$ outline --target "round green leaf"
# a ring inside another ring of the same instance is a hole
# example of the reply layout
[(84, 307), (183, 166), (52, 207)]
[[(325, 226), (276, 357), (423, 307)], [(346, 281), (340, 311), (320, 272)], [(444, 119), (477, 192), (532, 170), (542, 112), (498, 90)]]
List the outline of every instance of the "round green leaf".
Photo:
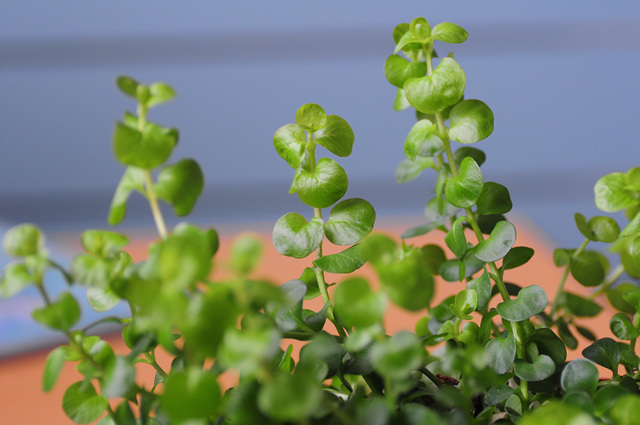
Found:
[(581, 284), (584, 286), (590, 287), (599, 285), (604, 280), (606, 271), (602, 261), (607, 261), (600, 254), (594, 251), (584, 251), (577, 257), (572, 256), (570, 260), (570, 268), (572, 276)]
[(121, 299), (115, 292), (108, 288), (94, 287), (89, 287), (86, 294), (88, 303), (94, 311), (100, 312), (104, 312), (110, 310), (118, 304)]
[(371, 360), (375, 369), (379, 374), (388, 379), (405, 379), (411, 371), (422, 367), (422, 356), (424, 350), (420, 341), (416, 335), (412, 333), (403, 331), (384, 341), (374, 345), (371, 351)]
[(131, 77), (125, 75), (121, 75), (116, 78), (116, 85), (123, 93), (128, 95), (131, 97), (136, 98), (137, 88), (140, 83)]
[(617, 313), (611, 318), (609, 326), (614, 335), (618, 338), (622, 340), (627, 340), (631, 341), (639, 337), (640, 335), (638, 331), (633, 325), (630, 319), (626, 314), (622, 313)]
[(325, 225), (325, 233), (328, 239), (333, 243), (337, 245), (350, 245), (360, 241), (371, 232), (374, 226), (376, 215), (374, 208), (369, 202), (363, 199), (355, 198), (344, 200), (334, 206), (330, 213), (329, 219)]
[(0, 296), (3, 298), (9, 298), (20, 292), (33, 282), (33, 279), (29, 273), (27, 265), (23, 263), (11, 263), (4, 268), (0, 277)]
[(413, 248), (407, 248), (406, 252), (388, 256), (383, 256), (383, 261), (373, 262), (374, 266), (380, 277), (381, 285), (394, 303), (399, 306), (410, 311), (418, 311), (428, 306), (434, 291), (434, 280), (427, 266), (422, 259), (422, 253), (419, 249)]
[(565, 392), (576, 391), (584, 391), (591, 394), (595, 392), (599, 378), (599, 373), (597, 367), (590, 361), (586, 359), (577, 359), (568, 363), (561, 373), (561, 385)]
[(582, 351), (583, 356), (591, 361), (612, 371), (617, 374), (618, 367), (620, 362), (621, 354), (618, 344), (612, 338), (603, 338), (596, 341)]
[(639, 399), (637, 394), (629, 394), (619, 398), (609, 412), (609, 416), (614, 424), (619, 425), (633, 425), (637, 424), (638, 419), (640, 416), (640, 408)]
[(516, 343), (514, 337), (510, 332), (506, 338), (499, 337), (490, 340), (485, 347), (485, 349), (487, 360), (487, 366), (494, 370), (497, 374), (504, 374), (510, 369), (514, 362), (516, 355)]
[(135, 384), (136, 371), (131, 360), (123, 356), (114, 356), (105, 369), (104, 382), (102, 389), (103, 396), (108, 398), (117, 397), (126, 397), (129, 392)]
[(451, 111), (449, 117), (450, 126), (449, 135), (450, 138), (464, 144), (475, 143), (486, 138), (493, 132), (494, 124), (494, 116), (492, 111), (486, 104), (479, 100), (463, 100), (455, 105)]
[(467, 219), (464, 215), (456, 219), (447, 233), (445, 237), (445, 242), (454, 254), (457, 259), (462, 259), (466, 254), (468, 249), (467, 242), (462, 225), (462, 222)]
[(594, 188), (596, 206), (603, 211), (608, 212), (615, 212), (638, 204), (639, 202), (633, 191), (627, 189), (627, 174), (617, 172), (606, 175), (598, 180)]
[(162, 82), (157, 82), (150, 85), (149, 89), (150, 93), (150, 98), (146, 103), (147, 107), (151, 108), (159, 104), (167, 102), (171, 100), (176, 96), (176, 92), (171, 86), (166, 83)]
[(351, 126), (341, 117), (334, 115), (328, 115), (326, 118), (326, 125), (315, 133), (315, 142), (323, 146), (335, 155), (342, 157), (347, 157), (352, 153), (352, 149), (355, 137)]
[(107, 258), (112, 257), (120, 251), (125, 246), (129, 243), (129, 238), (126, 236), (115, 232), (100, 230), (86, 230), (81, 236), (81, 242), (84, 249), (90, 253), (101, 258)]
[(486, 154), (481, 150), (477, 148), (470, 146), (462, 146), (454, 152), (454, 163), (459, 167), (463, 160), (467, 157), (471, 157), (478, 165), (482, 165), (486, 159)]
[(476, 290), (472, 289), (463, 289), (456, 295), (454, 304), (457, 311), (466, 316), (472, 312), (476, 310), (478, 302)]
[(145, 176), (145, 171), (135, 167), (127, 167), (117, 187), (111, 202), (108, 219), (109, 225), (115, 225), (121, 222), (124, 218), (126, 214), (126, 203), (132, 191), (136, 190), (142, 193), (145, 192), (144, 186)]
[[(396, 46), (393, 53), (398, 53), (401, 49), (405, 52), (422, 49), (423, 43), (415, 37), (415, 36), (409, 29), (409, 23), (404, 27), (405, 24), (399, 24), (394, 30), (394, 39), (396, 42)], [(399, 36), (400, 32), (403, 35)], [(402, 31), (406, 31), (403, 34)]]
[(247, 274), (256, 268), (262, 256), (263, 248), (262, 241), (258, 236), (251, 234), (242, 234), (234, 239), (231, 250), (231, 267), (238, 272), (242, 274)]
[(510, 321), (517, 322), (525, 320), (530, 318), (537, 314), (541, 313), (546, 308), (548, 301), (547, 295), (543, 289), (536, 285), (532, 285), (523, 289), (518, 293), (517, 298), (502, 302), (497, 305), (497, 310), (502, 318)]
[(477, 207), (477, 213), (482, 215), (499, 214), (505, 214), (512, 209), (512, 203), (508, 189), (504, 186), (493, 182), (484, 182), (483, 189), (476, 203)]
[(370, 287), (368, 281), (363, 278), (351, 278), (339, 284), (336, 289), (333, 297), (335, 313), (341, 323), (349, 327), (367, 327), (379, 322), (383, 319), (386, 308), (386, 300), (382, 294), (373, 292)]
[(485, 395), (485, 403), (489, 406), (493, 406), (498, 404), (504, 401), (512, 395), (516, 391), (508, 385), (497, 385), (490, 388)]
[(474, 252), (475, 256), (479, 259), (486, 262), (493, 262), (505, 257), (514, 244), (517, 237), (515, 227), (509, 221), (500, 221), (495, 226), (493, 230), (487, 239), (481, 242), (475, 247)]
[(69, 331), (72, 326), (79, 320), (81, 314), (79, 305), (72, 295), (68, 292), (62, 292), (54, 302), (46, 306), (33, 310), (31, 314), (34, 320), (44, 325), (54, 329), (65, 331)]
[(116, 156), (119, 161), (124, 164), (148, 170), (154, 169), (165, 162), (171, 154), (178, 141), (178, 130), (169, 128), (163, 128), (148, 122), (143, 131), (128, 126), (120, 122), (116, 122), (113, 135), (113, 148)]
[(487, 304), (491, 297), (491, 283), (488, 272), (485, 271), (479, 278), (469, 280), (466, 287), (475, 291), (477, 298), (477, 305), (476, 309), (479, 310), (483, 309)]
[(631, 291), (637, 289), (637, 286), (631, 283), (621, 283), (612, 289), (610, 288), (605, 291), (608, 300), (611, 304), (614, 307), (618, 310), (628, 314), (633, 314), (637, 312), (633, 305), (624, 299), (624, 295)]
[(543, 354), (549, 356), (554, 362), (556, 366), (560, 366), (566, 361), (567, 353), (565, 345), (559, 337), (549, 328), (538, 328), (527, 338), (527, 343), (532, 342), (535, 344), (538, 350), (539, 354)]
[(297, 110), (295, 119), (297, 124), (303, 129), (312, 133), (324, 127), (327, 121), (327, 117), (323, 108), (316, 104), (310, 103), (312, 104), (306, 104), (302, 106)]
[(454, 206), (461, 208), (469, 208), (475, 204), (483, 190), (484, 180), (479, 166), (471, 157), (467, 157), (461, 162), (458, 175), (450, 177), (447, 181), (445, 189), (445, 195), (447, 200)]
[(303, 258), (307, 256), (319, 246), (324, 237), (323, 221), (319, 218), (314, 217), (309, 223), (301, 214), (292, 212), (284, 215), (275, 224), (272, 236), (274, 246), (278, 252), (284, 255), (296, 258)]
[(301, 201), (315, 208), (325, 208), (330, 206), (337, 202), (346, 193), (348, 185), (348, 181), (346, 173), (342, 167), (335, 161), (329, 158), (321, 158), (318, 162), (313, 172), (301, 170), (296, 174), (293, 184), (298, 195)]
[(10, 255), (18, 257), (24, 257), (37, 254), (44, 245), (44, 237), (40, 228), (32, 224), (20, 224), (9, 229), (5, 234), (3, 238), (3, 249)]
[(62, 403), (62, 407), (66, 415), (77, 424), (87, 424), (98, 420), (106, 410), (108, 404), (107, 399), (97, 394), (93, 385), (87, 381), (81, 381), (75, 383), (68, 387), (63, 396)]
[(267, 363), (273, 361), (281, 351), (279, 346), (281, 334), (277, 329), (268, 327), (260, 328), (244, 328), (240, 330), (233, 328), (228, 329), (224, 334), (222, 343), (218, 351), (218, 358), (223, 365), (233, 368), (244, 375), (253, 376), (260, 373), (261, 368)]
[(444, 145), (438, 134), (437, 126), (427, 119), (421, 119), (411, 129), (404, 143), (404, 150), (406, 157), (410, 160), (415, 160), (417, 156), (428, 157), (439, 154), (444, 151)]
[(297, 169), (301, 162), (306, 144), (304, 131), (297, 124), (287, 124), (277, 130), (273, 137), (273, 143), (277, 152), (292, 168)]
[(363, 254), (362, 254), (360, 245), (355, 245), (338, 253), (329, 255), (323, 256), (314, 261), (313, 264), (323, 270), (330, 273), (351, 273), (364, 265), (365, 261)]
[(448, 107), (457, 103), (462, 99), (466, 83), (466, 77), (460, 65), (453, 58), (444, 57), (431, 75), (418, 78), (410, 78), (404, 83), (404, 88), (407, 99), (411, 105), (419, 111), (428, 114), (435, 114), (442, 111)]
[(431, 158), (416, 157), (415, 160), (404, 159), (398, 166), (395, 171), (395, 179), (397, 183), (405, 183), (413, 180), (416, 178), (426, 169), (434, 166), (434, 160)]
[(604, 216), (596, 216), (589, 219), (588, 225), (591, 231), (595, 236), (597, 241), (608, 243), (615, 242), (620, 234), (620, 228), (617, 222), (613, 218)]
[(503, 259), (502, 268), (505, 270), (516, 268), (528, 262), (532, 258), (534, 254), (534, 249), (527, 247), (513, 247), (507, 254)]
[(285, 422), (289, 423), (293, 422), (297, 422), (307, 418), (322, 404), (323, 396), (323, 392), (321, 388), (308, 372), (301, 370), (296, 370), (293, 374), (283, 373), (279, 373), (272, 379), (266, 382), (263, 387), (259, 390), (257, 401), (258, 406), (261, 411), (272, 418), (281, 423)]
[(566, 292), (564, 294), (565, 307), (569, 310), (569, 312), (573, 315), (577, 317), (593, 317), (597, 315), (602, 311), (602, 307), (601, 307), (596, 303), (588, 299), (572, 293)]
[(409, 31), (419, 40), (424, 40), (431, 35), (431, 28), (428, 22), (424, 17), (418, 17), (413, 19), (410, 23), (409, 27)]
[(393, 85), (401, 89), (403, 88), (404, 84), (408, 79), (421, 77), (425, 76), (427, 71), (426, 62), (411, 62), (395, 53), (387, 58), (384, 69), (385, 75), (388, 81)]
[(174, 212), (179, 216), (183, 216), (189, 214), (193, 208), (204, 187), (204, 178), (200, 167), (196, 161), (192, 159), (184, 159), (179, 162), (163, 168), (158, 175), (158, 182), (152, 187), (159, 198), (171, 204), (174, 208)]
[(49, 353), (46, 359), (42, 381), (42, 390), (45, 392), (49, 392), (54, 386), (57, 381), (63, 366), (66, 359), (65, 351), (63, 347), (57, 347)]
[(451, 23), (445, 22), (436, 25), (431, 32), (431, 37), (436, 40), (439, 40), (444, 42), (457, 44), (462, 43), (467, 39), (468, 35), (467, 31), (463, 28), (458, 25)]
[(534, 382), (546, 379), (554, 373), (556, 366), (553, 360), (548, 356), (544, 354), (537, 356), (533, 363), (529, 363), (522, 360), (516, 360), (514, 364), (514, 371), (517, 376), (524, 380)]
[(164, 391), (160, 399), (160, 405), (172, 421), (179, 422), (198, 419), (207, 419), (214, 414), (220, 401), (221, 393), (215, 374), (195, 368), (187, 368), (189, 369), (170, 373), (164, 382)]

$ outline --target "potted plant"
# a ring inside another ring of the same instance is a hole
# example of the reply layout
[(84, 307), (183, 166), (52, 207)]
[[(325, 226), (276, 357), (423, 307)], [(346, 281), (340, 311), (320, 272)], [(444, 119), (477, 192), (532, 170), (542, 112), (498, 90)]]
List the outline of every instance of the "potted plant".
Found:
[[(455, 23), (441, 23), (433, 27), (422, 17), (394, 28), (395, 52), (385, 61), (385, 76), (397, 89), (394, 109), (415, 108), (417, 118), (404, 143), (405, 160), (397, 167), (397, 181), (408, 182), (427, 170), (437, 174), (434, 196), (427, 202), (425, 224), (405, 231), (400, 239), (374, 232), (375, 207), (361, 198), (343, 199), (349, 182), (345, 170), (324, 152), (343, 158), (352, 153), (355, 136), (347, 121), (312, 103), (298, 108), (294, 122), (280, 127), (273, 136), (274, 149), (293, 170), (291, 189), (309, 209), (308, 215), (285, 213), (273, 228), (273, 245), (284, 256), (309, 259), (306, 268), (279, 286), (252, 277), (261, 253), (260, 242), (248, 235), (233, 241), (230, 277), (218, 282), (209, 279), (219, 244), (217, 231), (183, 223), (168, 229), (158, 203), (164, 200), (180, 217), (192, 211), (204, 184), (203, 172), (193, 158), (166, 164), (178, 142), (178, 130), (148, 121), (149, 110), (174, 98), (175, 92), (167, 83), (142, 84), (128, 76), (117, 77), (117, 88), (137, 102), (136, 112), (126, 112), (113, 129), (114, 156), (126, 167), (112, 200), (108, 221), (114, 226), (125, 218), (128, 197), (136, 191), (147, 198), (160, 237), (149, 246), (147, 259), (135, 263), (127, 252), (128, 236), (109, 230), (88, 230), (80, 236), (84, 251), (67, 268), (50, 259), (41, 230), (34, 224), (17, 225), (5, 234), (2, 246), (16, 260), (3, 269), (0, 292), (6, 298), (33, 284), (42, 296), (43, 306), (31, 312), (35, 321), (65, 335), (69, 342), (52, 350), (44, 366), (43, 389), (52, 389), (65, 362), (74, 362), (82, 378), (65, 390), (61, 406), (74, 423), (127, 424), (538, 424), (636, 424), (640, 415), (639, 362), (635, 349), (640, 327), (640, 290), (633, 283), (620, 283), (621, 276), (640, 278), (640, 168), (604, 176), (595, 186), (595, 204), (605, 212), (625, 211), (628, 222), (622, 228), (613, 217), (575, 215), (577, 229), (586, 239), (578, 249), (557, 249), (552, 260), (565, 271), (554, 295), (535, 285), (524, 287), (505, 282), (504, 272), (526, 264), (534, 254), (531, 248), (515, 245), (516, 227), (504, 217), (513, 207), (506, 186), (484, 180), (481, 169), (486, 154), (473, 146), (493, 132), (493, 112), (482, 100), (464, 98), (466, 75), (452, 54), (437, 60), (434, 43), (463, 43), (468, 33)], [(130, 306), (131, 317), (104, 320), (120, 323), (128, 354), (118, 354), (99, 336), (76, 326), (81, 316), (78, 302), (69, 290), (51, 298), (44, 277), (51, 268), (61, 273), (70, 286), (86, 286), (89, 305), (104, 312), (123, 302)], [(388, 335), (382, 323), (390, 303), (409, 311), (424, 312), (414, 331)], [(610, 320), (611, 336), (599, 338), (580, 324), (580, 319), (601, 313), (601, 294), (619, 311)], [(457, 294), (437, 303), (433, 302), (434, 285), (444, 280), (458, 286)], [(154, 386), (139, 384), (134, 366), (142, 362), (156, 370)], [(589, 298), (565, 291), (564, 284), (570, 275), (594, 292)], [(444, 236), (442, 244), (410, 245), (412, 237), (438, 231)], [(567, 362), (567, 349), (577, 349), (576, 332), (591, 340), (579, 359)], [(591, 242), (605, 242), (619, 264), (611, 268), (609, 257), (588, 248)], [(376, 288), (356, 271), (368, 262), (379, 277)], [(238, 374), (237, 381), (225, 388), (219, 378), (230, 371)], [(173, 358), (169, 367), (160, 365), (155, 356), (161, 350)], [(328, 256), (322, 249), (326, 241), (342, 249)], [(343, 274), (333, 289), (324, 273)], [(311, 299), (322, 299), (320, 309), (308, 309)]]

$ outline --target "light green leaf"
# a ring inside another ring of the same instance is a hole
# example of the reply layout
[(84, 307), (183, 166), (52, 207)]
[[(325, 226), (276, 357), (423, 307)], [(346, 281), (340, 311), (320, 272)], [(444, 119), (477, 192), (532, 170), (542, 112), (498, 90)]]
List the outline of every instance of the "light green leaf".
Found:
[(502, 302), (497, 305), (497, 310), (502, 318), (510, 321), (517, 322), (525, 320), (530, 318), (537, 314), (541, 313), (546, 308), (548, 301), (547, 295), (543, 289), (535, 284), (522, 289), (518, 294), (517, 298)]
[(405, 82), (410, 78), (424, 77), (427, 71), (426, 62), (411, 62), (395, 53), (387, 58), (384, 68), (385, 75), (388, 81), (393, 85), (401, 89), (403, 88)]
[(8, 230), (3, 237), (3, 249), (10, 255), (17, 257), (25, 257), (36, 254), (41, 250), (44, 245), (44, 236), (41, 229), (37, 226), (29, 223), (17, 225)]
[(481, 242), (475, 247), (474, 252), (475, 256), (481, 260), (487, 262), (493, 262), (505, 257), (514, 244), (516, 239), (516, 231), (514, 225), (507, 221), (500, 221), (495, 226), (489, 237), (485, 240)]
[(139, 86), (139, 82), (129, 76), (125, 75), (121, 75), (116, 78), (116, 85), (124, 94), (128, 95), (136, 100), (137, 87)]
[(234, 239), (231, 250), (231, 267), (238, 272), (242, 274), (247, 274), (256, 268), (262, 256), (263, 250), (262, 240), (256, 235), (246, 233), (239, 235)]
[(454, 254), (458, 260), (462, 259), (466, 255), (468, 247), (466, 239), (462, 225), (463, 221), (467, 219), (464, 215), (456, 219), (447, 233), (445, 237), (445, 242)]
[(83, 247), (87, 252), (92, 254), (101, 258), (112, 258), (124, 247), (129, 243), (129, 238), (126, 236), (115, 232), (99, 230), (86, 230), (81, 236), (81, 242)]
[(129, 127), (121, 122), (116, 122), (113, 135), (113, 148), (117, 159), (123, 164), (149, 170), (153, 169), (164, 163), (168, 159), (172, 152), (178, 141), (178, 130), (169, 128), (163, 128), (151, 123), (147, 123), (144, 130), (140, 131), (136, 128)]
[[(259, 391), (257, 398), (259, 409), (280, 423), (287, 423), (298, 422), (310, 416), (317, 409), (322, 405), (323, 397), (323, 392), (321, 387), (316, 381), (310, 373), (302, 369), (297, 369), (293, 374), (283, 373), (276, 374), (274, 378), (268, 381)], [(293, 404), (291, 400), (297, 400)]]
[(175, 97), (176, 93), (174, 89), (166, 83), (160, 82), (152, 83), (149, 88), (150, 92), (150, 97), (146, 104), (147, 107), (150, 108), (154, 107), (159, 104), (165, 103), (171, 100)]
[(393, 106), (395, 111), (401, 111), (406, 109), (410, 107), (411, 106), (407, 100), (403, 89), (402, 88), (398, 88), (396, 93), (396, 97), (395, 97)]
[(428, 158), (416, 157), (415, 160), (404, 159), (397, 167), (395, 173), (395, 179), (397, 183), (405, 183), (413, 180), (419, 176), (425, 169), (434, 167), (435, 164), (433, 158)]
[(477, 292), (473, 289), (464, 289), (456, 294), (455, 301), (454, 305), (456, 310), (466, 317), (460, 317), (464, 320), (469, 320), (467, 318), (470, 313), (476, 310), (477, 306)]
[(97, 394), (93, 385), (87, 381), (81, 381), (73, 384), (67, 388), (63, 396), (62, 403), (62, 407), (66, 415), (77, 424), (87, 424), (98, 420), (106, 410), (108, 405), (107, 399)]
[(449, 117), (450, 126), (449, 135), (450, 138), (464, 144), (475, 143), (486, 138), (493, 132), (494, 124), (494, 116), (492, 111), (486, 104), (479, 100), (464, 100), (456, 104), (451, 111)]
[(615, 212), (636, 205), (640, 202), (637, 198), (634, 191), (627, 189), (627, 174), (617, 172), (606, 175), (598, 180), (594, 188), (596, 206), (603, 211), (608, 212)]
[(80, 319), (80, 308), (77, 302), (69, 292), (62, 292), (54, 302), (46, 306), (33, 310), (31, 314), (34, 320), (50, 328), (63, 331), (69, 331), (72, 326)]
[(444, 22), (435, 26), (431, 32), (431, 37), (436, 40), (439, 40), (444, 42), (457, 44), (462, 43), (467, 39), (468, 35), (467, 31), (463, 28), (458, 25), (452, 23)]
[(326, 118), (326, 125), (315, 133), (315, 142), (323, 146), (335, 155), (342, 157), (347, 157), (352, 153), (352, 149), (355, 137), (351, 126), (341, 117), (334, 115), (328, 115)]
[(393, 380), (401, 380), (406, 379), (410, 372), (421, 367), (422, 363), (421, 358), (424, 350), (420, 341), (416, 335), (409, 332), (404, 331), (396, 334), (390, 338), (378, 343), (374, 345), (371, 351), (371, 360), (374, 367), (379, 374), (388, 379)]
[(348, 248), (339, 253), (323, 256), (314, 261), (313, 264), (326, 272), (333, 273), (351, 273), (364, 265), (365, 261), (360, 249), (360, 245), (355, 245)]
[(126, 203), (132, 191), (136, 190), (142, 193), (145, 193), (144, 185), (145, 177), (145, 171), (139, 168), (128, 166), (120, 181), (115, 192), (111, 203), (108, 220), (110, 225), (115, 225), (121, 222), (125, 216), (126, 212)]
[(621, 237), (634, 236), (640, 233), (640, 213), (636, 213), (635, 215), (624, 229), (620, 235)]
[(486, 306), (490, 299), (492, 294), (491, 283), (489, 275), (485, 269), (484, 273), (475, 279), (471, 279), (467, 284), (466, 288), (471, 289), (475, 291), (477, 296), (477, 310), (482, 310)]
[(329, 158), (321, 158), (318, 162), (313, 172), (301, 170), (296, 174), (293, 184), (298, 195), (301, 201), (315, 208), (325, 208), (331, 206), (344, 196), (348, 187), (348, 182), (347, 175), (343, 168), (335, 161)]
[(312, 133), (322, 128), (326, 125), (327, 119), (326, 113), (322, 107), (316, 104), (311, 103), (301, 106), (296, 113), (296, 123), (303, 129)]
[(462, 99), (466, 83), (466, 77), (460, 65), (452, 58), (447, 57), (442, 59), (440, 63), (431, 75), (418, 78), (410, 78), (404, 83), (404, 88), (407, 99), (411, 105), (419, 111), (428, 114), (435, 114), (442, 111), (448, 107), (457, 103)]
[(121, 356), (114, 356), (110, 362), (106, 365), (104, 376), (104, 384), (102, 388), (102, 392), (103, 396), (108, 398), (119, 397), (126, 397), (135, 384), (136, 372), (132, 362), (127, 357)]
[(273, 244), (277, 251), (284, 255), (296, 258), (303, 258), (307, 256), (319, 246), (324, 237), (324, 225), (322, 219), (314, 217), (309, 223), (301, 214), (292, 212), (284, 215), (275, 224), (272, 236)]
[(94, 311), (100, 312), (104, 312), (110, 310), (118, 304), (121, 299), (115, 292), (109, 288), (93, 287), (89, 287), (86, 294), (88, 303)]
[(409, 26), (409, 30), (416, 38), (420, 40), (424, 40), (428, 38), (431, 34), (431, 28), (428, 22), (425, 18), (421, 17), (417, 17), (411, 21)]
[(305, 135), (304, 131), (296, 124), (287, 124), (277, 130), (273, 137), (273, 143), (277, 152), (292, 168), (297, 169), (300, 165), (304, 152), (306, 146)]
[(483, 190), (484, 180), (479, 166), (471, 157), (467, 157), (461, 162), (458, 175), (450, 177), (447, 181), (445, 189), (445, 195), (447, 200), (453, 205), (460, 208), (468, 208), (474, 205), (480, 196)]
[[(400, 38), (396, 40), (396, 47), (394, 50), (394, 54), (397, 54), (400, 50), (407, 51), (418, 49), (422, 48), (422, 43), (416, 38), (414, 34), (409, 31), (409, 26), (407, 23), (406, 31)], [(394, 29), (394, 40), (396, 37), (396, 32)]]
[(29, 284), (35, 282), (29, 273), (27, 265), (23, 263), (14, 263), (9, 264), (3, 269), (3, 273), (0, 277), (0, 296), (3, 298), (10, 298), (17, 294), (27, 287)]
[(44, 371), (42, 381), (42, 389), (44, 392), (48, 392), (52, 390), (57, 381), (63, 366), (66, 359), (65, 348), (63, 347), (57, 347), (50, 352), (45, 362)]
[(158, 197), (172, 205), (177, 216), (183, 216), (189, 214), (193, 208), (204, 187), (204, 178), (200, 167), (196, 161), (192, 159), (184, 159), (179, 162), (168, 166), (162, 169), (158, 175), (158, 181), (153, 187)]
[(363, 278), (356, 277), (347, 280), (339, 284), (336, 289), (333, 297), (335, 313), (339, 321), (348, 327), (367, 327), (382, 321), (386, 308), (387, 303), (385, 298), (382, 294), (373, 292), (368, 281)]
[(416, 159), (416, 156), (428, 157), (439, 154), (444, 151), (444, 145), (438, 134), (437, 126), (427, 119), (421, 119), (411, 129), (404, 143), (404, 151), (407, 158), (412, 161)]
[(374, 226), (376, 215), (374, 208), (369, 202), (363, 199), (355, 198), (344, 200), (334, 206), (330, 213), (329, 219), (325, 225), (325, 233), (328, 239), (333, 243), (337, 245), (350, 245), (359, 242), (371, 232)]

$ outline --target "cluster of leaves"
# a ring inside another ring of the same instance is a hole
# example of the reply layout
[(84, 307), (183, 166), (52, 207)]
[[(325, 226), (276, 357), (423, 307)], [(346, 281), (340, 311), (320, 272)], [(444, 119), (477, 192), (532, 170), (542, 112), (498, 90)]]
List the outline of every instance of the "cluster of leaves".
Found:
[[(80, 236), (84, 251), (65, 268), (50, 259), (41, 230), (31, 223), (14, 227), (3, 238), (4, 249), (17, 260), (5, 267), (0, 280), (0, 296), (9, 297), (34, 284), (45, 303), (31, 314), (36, 321), (67, 336), (68, 343), (52, 350), (45, 364), (43, 390), (52, 390), (65, 363), (72, 361), (83, 378), (66, 389), (61, 405), (76, 424), (100, 421), (100, 425), (165, 424), (474, 424), (635, 424), (640, 415), (639, 362), (635, 347), (640, 329), (640, 250), (640, 169), (604, 176), (596, 185), (596, 204), (607, 213), (625, 209), (629, 222), (622, 230), (613, 218), (575, 216), (578, 229), (587, 239), (578, 249), (556, 249), (553, 261), (565, 270), (551, 307), (546, 293), (537, 285), (523, 287), (505, 280), (508, 271), (526, 264), (534, 255), (532, 248), (516, 245), (516, 228), (504, 216), (513, 208), (507, 187), (484, 180), (481, 169), (486, 154), (470, 145), (489, 137), (493, 130), (493, 112), (483, 101), (463, 99), (467, 76), (450, 53), (434, 67), (434, 42), (463, 43), (468, 33), (458, 25), (444, 22), (432, 28), (423, 17), (394, 28), (395, 53), (386, 60), (385, 75), (397, 89), (395, 109), (415, 108), (418, 119), (403, 144), (406, 158), (397, 169), (398, 182), (412, 181), (429, 168), (437, 173), (435, 196), (425, 205), (426, 224), (404, 231), (400, 244), (387, 235), (373, 233), (375, 209), (361, 198), (343, 199), (348, 187), (347, 174), (335, 159), (315, 157), (318, 144), (337, 157), (350, 156), (355, 137), (348, 123), (315, 104), (305, 104), (295, 114), (295, 123), (279, 128), (272, 139), (276, 151), (295, 172), (290, 190), (314, 211), (310, 218), (288, 212), (275, 223), (272, 243), (281, 254), (300, 259), (316, 255), (297, 277), (280, 285), (253, 278), (263, 249), (256, 237), (242, 236), (231, 245), (230, 277), (214, 282), (210, 277), (219, 243), (216, 231), (182, 223), (168, 231), (157, 200), (168, 202), (179, 216), (190, 213), (205, 183), (199, 165), (191, 158), (165, 166), (178, 141), (178, 132), (147, 121), (147, 110), (174, 97), (174, 90), (162, 82), (146, 86), (126, 76), (116, 79), (119, 89), (137, 101), (137, 114), (127, 113), (113, 131), (115, 157), (127, 167), (113, 198), (108, 221), (115, 225), (124, 218), (129, 195), (135, 190), (147, 198), (161, 239), (151, 244), (145, 261), (134, 262), (126, 250), (129, 238), (113, 231), (89, 230)], [(109, 317), (79, 329), (80, 307), (70, 288), (84, 286), (90, 307), (104, 313), (122, 301), (130, 307), (130, 318)], [(423, 314), (414, 331), (387, 335), (384, 324), (388, 304)], [(603, 293), (617, 311), (609, 323), (614, 338), (598, 338), (577, 320), (598, 315), (602, 310), (597, 297)], [(107, 322), (120, 323), (128, 354), (119, 354), (93, 331), (95, 325)], [(61, 272), (70, 287), (51, 299), (44, 278), (49, 269)], [(434, 231), (442, 232), (444, 245), (411, 246), (406, 240)], [(434, 287), (439, 279), (460, 287), (456, 294), (434, 304)], [(620, 255), (620, 264), (611, 270), (608, 257), (585, 247), (592, 242), (609, 244), (610, 252)], [(567, 350), (578, 347), (574, 331), (592, 340), (579, 359), (567, 362)], [(563, 289), (569, 275), (595, 292), (586, 297)], [(157, 376), (152, 386), (139, 383), (137, 365), (154, 368)], [(353, 273), (368, 262), (379, 276), (379, 286)], [(230, 371), (240, 377), (232, 388), (221, 387), (221, 376)], [(330, 256), (323, 253), (325, 239), (343, 250)], [(157, 351), (171, 355), (171, 365), (158, 364)], [(348, 275), (336, 284), (328, 281), (327, 275)], [(314, 310), (308, 302), (319, 297), (321, 307)], [(596, 365), (612, 372), (602, 378)], [(289, 340), (303, 341), (297, 351)], [(452, 141), (464, 144), (453, 151)], [(332, 208), (324, 220), (324, 208)]]

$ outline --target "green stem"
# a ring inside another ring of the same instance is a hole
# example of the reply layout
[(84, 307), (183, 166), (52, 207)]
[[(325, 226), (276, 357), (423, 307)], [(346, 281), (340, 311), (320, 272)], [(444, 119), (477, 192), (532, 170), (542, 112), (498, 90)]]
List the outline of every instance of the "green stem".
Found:
[(154, 355), (153, 351), (149, 351), (151, 352), (144, 353), (146, 358), (148, 362), (163, 378), (167, 376), (167, 374), (157, 362)]
[[(521, 330), (524, 334), (523, 323), (519, 322), (516, 323), (512, 322), (511, 325), (516, 341), (517, 351), (517, 358), (521, 360), (526, 361), (524, 342), (522, 337)], [(529, 404), (529, 400), (528, 381), (524, 380), (520, 380), (520, 388), (521, 392), (520, 396), (522, 404), (523, 409), (523, 413), (528, 411)]]
[[(555, 315), (560, 305), (560, 301), (562, 297), (563, 289), (570, 272), (570, 261), (566, 266), (558, 286), (551, 309), (550, 314), (551, 319), (554, 320), (555, 319)], [(587, 237), (578, 249), (573, 253), (572, 258), (577, 258), (584, 250), (590, 241)]]
[(594, 299), (610, 288), (613, 283), (621, 276), (624, 271), (624, 267), (622, 264), (618, 264), (610, 273), (606, 278), (604, 282), (598, 287), (598, 289), (593, 292), (589, 295), (588, 299), (592, 300)]

